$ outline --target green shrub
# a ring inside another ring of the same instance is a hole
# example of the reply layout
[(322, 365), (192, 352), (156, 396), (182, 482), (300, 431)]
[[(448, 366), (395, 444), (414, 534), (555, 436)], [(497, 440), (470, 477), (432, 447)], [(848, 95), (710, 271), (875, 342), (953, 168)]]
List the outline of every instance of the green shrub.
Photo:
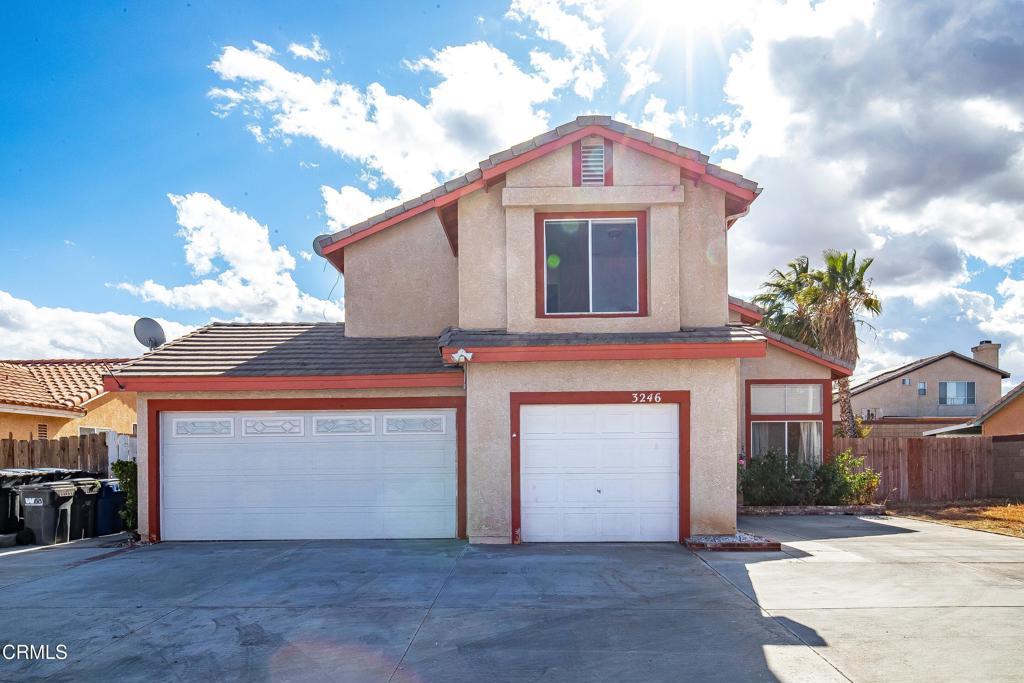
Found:
[(744, 502), (749, 505), (802, 505), (813, 504), (816, 497), (816, 490), (814, 468), (800, 462), (794, 457), (786, 457), (774, 450), (761, 457), (751, 460), (745, 468), (740, 468), (738, 479), (740, 491), (743, 495)]
[(867, 504), (872, 502), (880, 480), (879, 475), (869, 468), (863, 468), (863, 458), (855, 458), (850, 451), (842, 452), (818, 467), (799, 462), (795, 457), (786, 457), (774, 450), (761, 457), (751, 459), (745, 468), (740, 467), (738, 474), (738, 489), (742, 493), (745, 504), (759, 506), (784, 505), (834, 505)]
[(130, 460), (118, 460), (111, 464), (112, 473), (118, 479), (125, 496), (124, 508), (118, 512), (124, 522), (126, 530), (134, 532), (137, 528), (137, 507), (138, 503), (137, 476), (137, 462)]

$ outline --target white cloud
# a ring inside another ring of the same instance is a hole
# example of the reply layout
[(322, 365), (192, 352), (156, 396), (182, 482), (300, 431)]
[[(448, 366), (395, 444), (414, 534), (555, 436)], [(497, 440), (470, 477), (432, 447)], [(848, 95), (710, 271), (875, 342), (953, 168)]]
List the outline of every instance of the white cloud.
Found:
[(603, 27), (600, 23), (604, 15), (602, 3), (591, 0), (513, 0), (505, 17), (518, 21), (531, 21), (537, 26), (537, 34), (540, 38), (561, 44), (571, 55), (585, 57), (590, 55), (607, 56), (607, 51)]
[(684, 107), (679, 107), (673, 112), (667, 111), (667, 101), (652, 94), (648, 99), (643, 109), (642, 116), (639, 121), (632, 121), (627, 114), (621, 112), (616, 114), (616, 118), (631, 125), (659, 136), (668, 138), (672, 138), (672, 129), (676, 127), (686, 127), (690, 122)]
[(240, 106), (245, 114), (262, 117), (265, 136), (309, 137), (334, 152), (357, 162), (394, 185), (402, 199), (427, 191), (442, 180), (470, 169), (484, 156), (540, 133), (548, 126), (547, 114), (537, 106), (553, 98), (557, 87), (546, 73), (525, 71), (504, 53), (483, 42), (445, 48), (429, 56), (408, 63), (409, 69), (438, 77), (438, 83), (428, 91), (426, 104), (389, 92), (377, 82), (363, 88), (325, 78), (317, 80), (289, 69), (256, 51), (227, 46), (210, 67), (225, 80), (242, 84), (238, 89), (215, 89), (209, 94), (230, 110)]
[(660, 81), (661, 77), (653, 68), (649, 62), (652, 53), (647, 49), (639, 47), (627, 52), (622, 66), (627, 76), (627, 80), (620, 97), (620, 102), (624, 102), (634, 95), (642, 91), (651, 85)]
[(1024, 58), (1011, 8), (999, 3), (962, 4), (938, 1), (927, 6), (830, 0), (815, 3), (798, 1), (781, 4), (767, 3), (757, 6), (744, 47), (731, 56), (724, 90), (733, 113), (713, 119), (723, 129), (715, 149), (730, 156), (722, 164), (762, 182), (766, 188), (749, 215), (730, 232), (730, 281), (736, 291), (752, 292), (771, 269), (803, 253), (815, 259), (823, 248), (857, 249), (877, 259), (871, 271), (887, 308), (877, 323), (879, 339), (865, 340), (865, 366), (877, 367), (898, 357), (915, 358), (953, 348), (963, 352), (983, 336), (1000, 337), (1009, 370), (1024, 373), (1024, 320), (1017, 308), (1017, 286), (1004, 281), (1000, 301), (971, 287), (966, 258), (975, 257), (988, 267), (1012, 268), (1024, 254), (1024, 97), (1024, 73), (1010, 66)]
[[(4, 291), (0, 291), (0, 358), (13, 359), (79, 357), (136, 357), (147, 350), (134, 338), (133, 327), (138, 316), (111, 312), (93, 313), (61, 307), (36, 306), (29, 301), (17, 298)], [(191, 328), (172, 321), (159, 319), (169, 340), (188, 333)]]
[(256, 124), (250, 124), (246, 126), (247, 130), (251, 133), (258, 143), (263, 144), (267, 143), (267, 137), (263, 132), (262, 127)]
[(321, 192), (324, 202), (325, 211), (330, 229), (336, 231), (381, 213), (399, 203), (399, 199), (395, 197), (371, 197), (355, 186), (344, 186), (336, 190), (329, 186), (321, 186)]
[(299, 253), (300, 258), (307, 262), (312, 261), (314, 254), (311, 252), (303, 250), (300, 250)]
[(313, 34), (311, 46), (307, 46), (296, 43), (291, 43), (287, 49), (294, 57), (305, 60), (310, 60), (316, 62), (322, 62), (327, 61), (330, 57), (329, 52), (322, 47), (318, 36)]
[(198, 282), (170, 287), (150, 280), (140, 284), (122, 283), (117, 286), (148, 301), (179, 309), (224, 311), (243, 321), (339, 320), (344, 317), (339, 303), (319, 299), (300, 291), (290, 273), (296, 266), (295, 260), (285, 246), (272, 247), (268, 228), (243, 212), (231, 209), (204, 192), (186, 195), (168, 195), (177, 212), (177, 221), (181, 227), (178, 233), (185, 241), (185, 258)]
[(255, 50), (259, 53), (266, 56), (271, 56), (277, 54), (275, 50), (269, 45), (256, 40), (251, 40), (252, 44)]

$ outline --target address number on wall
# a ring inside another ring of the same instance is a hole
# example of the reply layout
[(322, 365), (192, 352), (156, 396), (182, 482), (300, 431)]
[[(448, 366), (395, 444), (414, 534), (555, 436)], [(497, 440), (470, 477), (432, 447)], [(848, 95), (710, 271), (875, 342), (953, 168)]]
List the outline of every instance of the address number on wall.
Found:
[(634, 392), (632, 395), (632, 403), (662, 403), (662, 397), (660, 392), (654, 392), (650, 393), (646, 392)]

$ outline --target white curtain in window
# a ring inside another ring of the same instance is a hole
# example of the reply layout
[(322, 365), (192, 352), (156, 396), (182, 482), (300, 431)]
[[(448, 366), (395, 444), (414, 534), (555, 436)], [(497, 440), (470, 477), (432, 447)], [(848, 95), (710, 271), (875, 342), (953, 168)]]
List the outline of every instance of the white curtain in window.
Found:
[(800, 434), (799, 442), (800, 444), (800, 458), (803, 462), (814, 465), (819, 464), (822, 460), (822, 423), (815, 421), (797, 422), (789, 423), (789, 430), (798, 429)]

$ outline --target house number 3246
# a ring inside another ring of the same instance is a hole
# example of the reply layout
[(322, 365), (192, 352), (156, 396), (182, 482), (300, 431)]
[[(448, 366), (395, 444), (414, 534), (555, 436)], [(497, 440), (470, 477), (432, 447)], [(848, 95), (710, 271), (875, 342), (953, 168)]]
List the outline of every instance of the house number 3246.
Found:
[(632, 394), (632, 403), (659, 403), (663, 400), (660, 392), (654, 392), (650, 393), (644, 392), (636, 392)]

